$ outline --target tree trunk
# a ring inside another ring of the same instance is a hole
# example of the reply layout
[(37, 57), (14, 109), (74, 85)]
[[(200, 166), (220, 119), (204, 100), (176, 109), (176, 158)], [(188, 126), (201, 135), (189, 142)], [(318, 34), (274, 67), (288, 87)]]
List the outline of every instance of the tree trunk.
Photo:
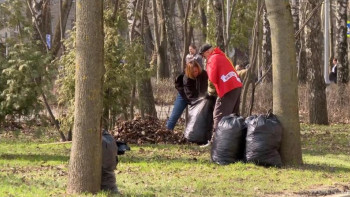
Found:
[[(150, 67), (149, 63), (152, 56), (152, 51), (153, 53), (154, 46), (152, 42), (152, 35), (148, 20), (146, 8), (148, 7), (149, 1), (143, 2), (142, 7), (135, 8), (137, 3), (136, 0), (129, 0), (128, 10), (129, 26), (130, 28), (135, 20), (135, 29), (133, 39), (131, 42), (143, 41), (144, 43), (146, 56), (144, 57), (148, 59), (145, 62), (145, 67), (148, 68)], [(139, 103), (138, 105), (140, 109), (141, 116), (149, 115), (150, 116), (157, 117), (156, 112), (151, 80), (149, 76), (144, 76), (137, 79), (137, 83), (136, 86), (139, 98)], [(136, 13), (140, 13), (141, 10), (140, 19), (139, 16), (135, 16), (135, 12)]]
[(69, 165), (68, 193), (80, 193), (87, 192), (96, 193), (100, 191), (101, 177), (101, 135), (102, 97), (102, 87), (104, 70), (103, 59), (104, 48), (103, 38), (103, 1), (98, 0), (88, 1), (77, 0), (77, 4), (76, 11), (77, 15), (76, 26), (77, 35), (76, 42), (76, 71), (75, 94), (75, 103), (73, 139)]
[[(297, 32), (299, 29), (299, 1), (301, 0), (291, 0), (291, 11), (293, 22), (294, 32)], [(300, 50), (300, 39), (296, 39), (295, 44), (296, 52), (296, 56), (297, 58)], [(297, 59), (297, 66), (298, 64), (298, 57)]]
[(262, 71), (262, 75), (265, 75), (266, 72), (268, 72), (265, 77), (263, 80), (264, 83), (271, 83), (272, 81), (272, 68), (268, 73), (269, 67), (272, 66), (272, 60), (271, 41), (271, 33), (270, 24), (267, 17), (266, 6), (264, 7), (263, 18), (263, 37), (262, 46), (263, 60)]
[(184, 42), (182, 58), (182, 70), (184, 70), (186, 63), (186, 55), (187, 55), (189, 51), (188, 46), (190, 45), (191, 39), (191, 31), (193, 31), (193, 27), (190, 25), (188, 25), (189, 16), (191, 7), (195, 7), (193, 6), (191, 6), (192, 1), (190, 0), (188, 0), (184, 21), (183, 30), (184, 38)]
[[(163, 79), (169, 77), (169, 67), (167, 59), (167, 42), (165, 22), (164, 9), (163, 5), (162, 0), (156, 0), (156, 4), (153, 5), (153, 9), (154, 15), (158, 16), (154, 18), (155, 20), (154, 24), (156, 28), (155, 29), (156, 33), (155, 34), (156, 39), (157, 44), (156, 42), (157, 48), (156, 46), (157, 56), (157, 80)], [(155, 1), (152, 2), (155, 3)], [(158, 31), (159, 28), (159, 33)]]
[(225, 51), (224, 34), (223, 29), (222, 27), (224, 26), (223, 22), (223, 18), (222, 14), (223, 6), (221, 2), (221, 0), (215, 0), (213, 1), (215, 16), (215, 23), (216, 21), (215, 30), (216, 40), (216, 44), (221, 50)]
[(286, 165), (297, 165), (302, 164), (302, 158), (300, 136), (300, 129), (298, 111), (298, 88), (296, 68), (295, 47), (294, 32), (292, 24), (292, 19), (288, 5), (288, 0), (265, 0), (266, 6), (271, 29), (271, 36), (272, 50), (274, 54), (272, 57), (273, 71), (273, 110), (283, 127), (283, 131), (281, 147), (280, 151), (283, 163)]
[(61, 32), (65, 32), (67, 22), (69, 14), (71, 10), (72, 4), (72, 0), (64, 0), (62, 7), (62, 31), (60, 27), (60, 22), (57, 23), (55, 29), (55, 30), (52, 41), (52, 49), (51, 51), (54, 56), (57, 57), (62, 44), (61, 37)]
[[(311, 18), (311, 19), (305, 27), (305, 36), (306, 56), (308, 68), (308, 78), (307, 82), (309, 91), (309, 120), (311, 124), (328, 124), (328, 118), (326, 98), (325, 90), (326, 88), (325, 83), (323, 79), (321, 65), (322, 67), (322, 47), (320, 43), (322, 42), (322, 32), (320, 31), (321, 27), (320, 10), (318, 10), (315, 16)], [(319, 1), (317, 0), (309, 0), (307, 7), (306, 14), (309, 14), (317, 5)]]
[(202, 36), (201, 36), (202, 38), (201, 43), (205, 43), (207, 39), (207, 34), (206, 30), (207, 26), (207, 17), (205, 11), (205, 7), (204, 9), (203, 5), (200, 4), (199, 9), (201, 21), (201, 30)]
[[(300, 48), (298, 52), (298, 64), (297, 69), (298, 67), (298, 75), (297, 73), (299, 83), (302, 84), (306, 84), (307, 78), (307, 72), (306, 53), (305, 48), (304, 31), (301, 31), (299, 35), (296, 39), (298, 39), (300, 42)], [(306, 8), (305, 3), (303, 3), (299, 5), (299, 26), (304, 23), (306, 19), (306, 15), (305, 10)]]
[[(138, 81), (138, 90), (139, 94), (140, 106), (141, 115), (143, 116), (147, 115), (148, 116), (157, 117), (157, 111), (156, 113), (155, 103), (151, 81), (150, 77), (146, 76), (148, 77), (143, 77), (139, 80)], [(145, 67), (149, 69), (150, 65), (149, 63), (151, 60), (152, 54), (154, 47), (154, 46), (152, 42), (152, 35), (146, 10), (148, 2), (144, 4), (145, 7), (142, 14), (143, 19), (141, 20), (142, 26), (141, 32), (146, 32), (141, 34), (144, 43), (146, 54), (145, 59), (146, 57), (146, 61)]]
[(175, 7), (176, 1), (174, 0), (163, 0), (163, 4), (165, 11), (165, 22), (167, 33), (168, 50), (167, 51), (169, 50), (170, 62), (171, 73), (174, 79), (181, 71), (181, 60), (179, 51), (177, 51), (176, 41), (175, 14)]
[(349, 80), (349, 72), (347, 56), (347, 1), (349, 0), (337, 0), (337, 21), (336, 19), (337, 39), (336, 50), (338, 62), (337, 69), (337, 80), (338, 84), (343, 83), (347, 83)]

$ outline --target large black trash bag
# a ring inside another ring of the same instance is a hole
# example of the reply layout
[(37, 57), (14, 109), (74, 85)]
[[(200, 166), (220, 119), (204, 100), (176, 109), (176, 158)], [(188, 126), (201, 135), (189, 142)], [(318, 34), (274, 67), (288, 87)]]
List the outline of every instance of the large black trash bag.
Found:
[(205, 144), (211, 139), (213, 124), (213, 113), (215, 102), (215, 98), (213, 97), (203, 97), (193, 102), (189, 105), (188, 116), (188, 122), (185, 131), (184, 135), (186, 139), (190, 142), (196, 143), (200, 145), (201, 144)]
[(118, 148), (115, 140), (112, 135), (108, 133), (109, 132), (105, 130), (103, 131), (102, 140), (102, 168), (101, 185), (101, 189), (104, 190), (109, 190), (114, 192), (118, 191), (116, 183), (116, 179), (114, 171), (116, 169), (117, 163), (117, 158)]
[(259, 165), (268, 166), (272, 166), (281, 167), (282, 163), (281, 158), (279, 152), (282, 136), (282, 127), (276, 116), (271, 113), (267, 115), (250, 116), (246, 120), (247, 127), (246, 146), (246, 158), (247, 162), (253, 162)]
[(221, 165), (225, 165), (239, 161), (244, 159), (245, 144), (246, 130), (246, 126), (244, 118), (240, 116), (234, 115), (236, 114), (231, 114), (231, 115), (223, 117), (220, 121), (217, 128), (215, 132), (211, 150), (211, 157), (212, 161), (217, 163)]

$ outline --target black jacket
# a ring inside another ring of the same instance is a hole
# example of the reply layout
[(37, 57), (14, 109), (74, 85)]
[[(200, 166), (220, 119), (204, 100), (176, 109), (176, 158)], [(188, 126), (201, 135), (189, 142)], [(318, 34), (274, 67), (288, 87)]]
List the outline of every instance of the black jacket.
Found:
[(186, 97), (189, 102), (192, 102), (198, 99), (199, 97), (204, 96), (205, 96), (208, 88), (208, 76), (206, 71), (204, 70), (203, 69), (200, 75), (199, 75), (194, 79), (189, 78), (185, 75), (184, 74), (183, 81), (184, 92), (186, 96)]
[(184, 73), (181, 73), (180, 75), (176, 77), (175, 82), (175, 87), (178, 91), (182, 98), (186, 100), (189, 104), (189, 100), (186, 97), (186, 95), (184, 91), (184, 85), (183, 83)]

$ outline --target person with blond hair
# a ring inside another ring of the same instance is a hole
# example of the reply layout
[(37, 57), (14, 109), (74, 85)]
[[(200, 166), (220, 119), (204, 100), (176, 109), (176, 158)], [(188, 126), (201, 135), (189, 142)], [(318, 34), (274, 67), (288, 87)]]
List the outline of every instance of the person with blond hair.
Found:
[(184, 90), (186, 97), (189, 102), (192, 102), (196, 100), (200, 97), (201, 97), (205, 96), (207, 91), (208, 85), (208, 76), (206, 71), (201, 68), (197, 61), (190, 61), (190, 62), (186, 64), (185, 73), (183, 80)]
[[(183, 73), (176, 77), (175, 82), (175, 87), (178, 91), (178, 93), (174, 103), (174, 106), (170, 116), (167, 121), (166, 126), (167, 130), (173, 130), (178, 120), (181, 116), (183, 112), (186, 108), (187, 106), (190, 102), (185, 94), (183, 81), (185, 76), (185, 71), (188, 63), (192, 62), (196, 62), (200, 69), (200, 74), (202, 70), (202, 58), (201, 56), (197, 54), (196, 47), (193, 43), (189, 47), (189, 52), (190, 52), (186, 57), (186, 64)], [(187, 89), (188, 93), (192, 90)], [(196, 68), (193, 69), (196, 70)], [(192, 82), (191, 80), (190, 83)]]

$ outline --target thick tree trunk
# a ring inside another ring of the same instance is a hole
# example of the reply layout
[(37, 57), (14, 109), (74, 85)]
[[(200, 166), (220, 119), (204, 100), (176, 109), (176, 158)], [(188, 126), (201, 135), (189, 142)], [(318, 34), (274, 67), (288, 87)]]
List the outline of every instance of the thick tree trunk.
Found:
[(64, 0), (62, 7), (62, 31), (61, 28), (60, 22), (57, 23), (55, 29), (55, 30), (52, 41), (52, 53), (56, 58), (57, 56), (62, 44), (61, 37), (61, 32), (65, 32), (67, 22), (69, 14), (71, 10), (72, 4), (72, 0)]
[[(136, 19), (134, 29), (134, 34), (132, 42), (141, 41), (141, 39), (144, 43), (146, 53), (145, 58), (147, 58), (145, 62), (145, 67), (148, 68), (150, 67), (149, 63), (152, 56), (152, 53), (154, 49), (151, 30), (149, 24), (147, 13), (147, 9), (149, 2), (148, 0), (142, 3), (142, 7), (136, 8), (136, 0), (129, 0), (128, 10), (129, 26), (132, 29), (132, 24)], [(140, 111), (142, 116), (148, 115), (150, 116), (157, 117), (156, 112), (151, 80), (149, 76), (144, 76), (137, 79), (137, 90), (139, 98), (139, 105)], [(135, 16), (135, 12), (136, 13), (141, 13), (139, 16)], [(128, 30), (131, 31), (131, 29)]]
[[(294, 33), (295, 31), (296, 33), (299, 29), (299, 1), (301, 0), (291, 0), (291, 12), (293, 20)], [(300, 49), (300, 39), (296, 39), (295, 43), (296, 53), (296, 57), (298, 57)], [(297, 58), (297, 66), (298, 64), (299, 58)]]
[(165, 22), (165, 18), (164, 9), (163, 5), (162, 0), (157, 0), (155, 5), (153, 6), (155, 14), (157, 14), (157, 20), (153, 23), (158, 26), (159, 32), (156, 33), (155, 36), (160, 36), (155, 40), (157, 40), (157, 44), (158, 46), (156, 47), (157, 51), (157, 80), (163, 79), (165, 78), (169, 78), (169, 67), (167, 59), (167, 40)]
[(188, 25), (189, 16), (191, 7), (192, 7), (192, 11), (194, 6), (191, 6), (192, 2), (191, 0), (188, 0), (186, 10), (184, 21), (183, 30), (184, 38), (184, 42), (182, 58), (182, 70), (184, 70), (186, 62), (186, 55), (187, 55), (189, 51), (188, 46), (190, 45), (192, 32), (193, 31), (193, 27), (190, 25)]
[(215, 30), (216, 40), (216, 44), (221, 50), (225, 51), (224, 34), (223, 29), (222, 27), (224, 26), (223, 21), (223, 17), (222, 13), (223, 7), (221, 0), (215, 0), (213, 1), (215, 16), (215, 23), (216, 21)]
[(75, 94), (75, 103), (73, 139), (69, 165), (68, 193), (80, 193), (87, 192), (96, 193), (100, 191), (101, 175), (101, 127), (102, 105), (102, 87), (104, 70), (103, 59), (104, 48), (103, 41), (103, 1), (98, 0), (90, 1), (77, 0), (76, 15), (77, 13), (76, 28), (77, 33), (76, 44), (76, 71)]
[[(140, 107), (141, 115), (143, 116), (147, 115), (148, 116), (157, 117), (157, 111), (156, 113), (155, 103), (151, 81), (150, 77), (146, 76), (148, 77), (143, 77), (139, 80), (138, 81), (138, 90), (140, 103)], [(145, 67), (148, 68), (150, 67), (149, 63), (151, 60), (152, 55), (154, 47), (153, 43), (152, 42), (152, 35), (150, 27), (146, 9), (148, 6), (148, 2), (144, 4), (145, 7), (143, 12), (142, 15), (144, 17), (142, 21), (143, 25), (141, 25), (142, 27), (141, 32), (145, 32), (141, 34), (144, 43), (146, 54), (146, 61)]]
[(267, 15), (266, 8), (264, 8), (263, 17), (263, 39), (262, 43), (263, 63), (261, 70), (262, 68), (262, 75), (265, 75), (266, 72), (268, 72), (265, 77), (263, 80), (264, 83), (271, 83), (272, 81), (272, 69), (270, 69), (269, 73), (268, 71), (271, 65), (272, 67), (272, 60), (271, 41), (271, 33), (270, 24), (267, 18)]
[(337, 81), (339, 84), (342, 83), (347, 83), (349, 80), (349, 71), (347, 55), (347, 1), (349, 0), (337, 0), (337, 18), (336, 23), (337, 31), (336, 50), (338, 62), (337, 69)]
[[(325, 83), (323, 79), (321, 65), (322, 67), (322, 45), (321, 47), (322, 39), (322, 33), (320, 30), (321, 27), (320, 10), (318, 10), (315, 16), (311, 18), (311, 19), (305, 27), (305, 36), (306, 56), (308, 68), (308, 78), (307, 82), (309, 91), (309, 119), (310, 123), (315, 124), (328, 124), (328, 118), (326, 98), (325, 90), (326, 88)], [(308, 0), (309, 3), (307, 7), (306, 14), (309, 14), (317, 5), (319, 1), (317, 0)]]
[(179, 51), (177, 51), (176, 40), (175, 16), (175, 7), (176, 1), (174, 0), (163, 0), (163, 5), (165, 9), (165, 22), (167, 33), (168, 50), (169, 50), (170, 61), (171, 75), (172, 75), (174, 79), (181, 71), (181, 60)]
[[(296, 39), (298, 39), (300, 42), (300, 48), (298, 52), (298, 67), (297, 65), (298, 71), (298, 80), (300, 84), (306, 84), (307, 76), (307, 72), (306, 53), (305, 48), (304, 31), (301, 31), (299, 35)], [(306, 18), (305, 10), (306, 8), (305, 3), (303, 3), (299, 5), (299, 26), (305, 22)]]
[(294, 32), (292, 24), (292, 18), (288, 6), (288, 0), (265, 0), (266, 6), (271, 29), (271, 36), (272, 50), (274, 54), (272, 57), (273, 71), (273, 111), (277, 116), (283, 127), (283, 131), (282, 142), (280, 151), (283, 163), (286, 165), (295, 165), (302, 164), (302, 158), (300, 136), (300, 129), (298, 111), (298, 88), (296, 68), (295, 47)]
[(200, 4), (199, 9), (200, 16), (201, 20), (201, 30), (202, 36), (201, 36), (202, 38), (202, 42), (200, 43), (205, 43), (207, 39), (207, 34), (206, 30), (207, 26), (207, 17), (205, 11), (205, 9), (202, 4)]

